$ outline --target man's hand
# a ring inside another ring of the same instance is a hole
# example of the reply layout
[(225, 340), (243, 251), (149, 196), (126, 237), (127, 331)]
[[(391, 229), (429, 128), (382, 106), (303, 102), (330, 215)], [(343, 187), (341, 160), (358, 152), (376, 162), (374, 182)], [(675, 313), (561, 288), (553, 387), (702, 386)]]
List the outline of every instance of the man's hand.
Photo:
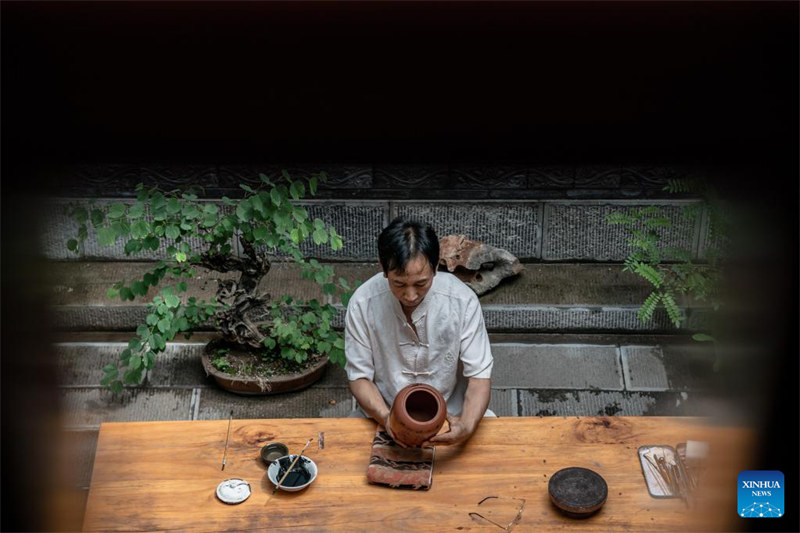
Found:
[(470, 426), (460, 417), (454, 417), (448, 414), (447, 419), (449, 428), (446, 432), (435, 435), (422, 444), (422, 446), (445, 445), (453, 445), (461, 443), (469, 439), (475, 430), (475, 426)]

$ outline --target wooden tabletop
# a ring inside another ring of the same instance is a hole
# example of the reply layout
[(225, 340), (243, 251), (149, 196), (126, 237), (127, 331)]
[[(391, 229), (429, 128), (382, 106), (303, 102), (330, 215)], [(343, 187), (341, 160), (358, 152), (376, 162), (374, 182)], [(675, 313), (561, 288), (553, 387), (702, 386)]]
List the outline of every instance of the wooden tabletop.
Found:
[[(432, 488), (428, 491), (408, 491), (367, 484), (365, 474), (376, 424), (366, 419), (279, 419), (233, 420), (225, 471), (220, 471), (228, 420), (203, 421), (108, 423), (101, 426), (84, 523), (86, 531), (192, 530), (197, 531), (296, 530), (321, 531), (501, 531), (498, 527), (469, 513), (478, 513), (503, 525), (513, 520), (523, 499), (525, 508), (513, 531), (580, 529), (586, 531), (632, 530), (639, 531), (733, 530), (738, 527), (736, 511), (736, 480), (739, 472), (749, 468), (749, 453), (756, 441), (753, 432), (742, 428), (718, 426), (697, 418), (645, 417), (516, 417), (484, 420), (471, 440), (463, 446), (437, 447)], [(647, 492), (637, 454), (638, 446), (660, 444), (673, 445), (688, 440), (708, 441), (712, 453), (696, 501), (690, 508), (678, 499), (653, 499)], [(603, 476), (609, 486), (606, 505), (592, 517), (580, 521), (562, 516), (549, 502), (547, 481), (557, 470), (572, 466), (589, 468)], [(320, 475), (310, 487), (296, 494), (279, 491), (268, 501), (272, 488), (258, 454), (263, 443), (283, 441), (294, 453), (312, 436), (315, 440), (305, 453), (317, 463)], [(252, 497), (238, 505), (228, 505), (216, 499), (215, 488), (222, 480), (239, 476), (252, 484)], [(320, 451), (316, 440), (319, 432), (324, 432), (325, 447)], [(478, 504), (489, 495), (498, 497)]]

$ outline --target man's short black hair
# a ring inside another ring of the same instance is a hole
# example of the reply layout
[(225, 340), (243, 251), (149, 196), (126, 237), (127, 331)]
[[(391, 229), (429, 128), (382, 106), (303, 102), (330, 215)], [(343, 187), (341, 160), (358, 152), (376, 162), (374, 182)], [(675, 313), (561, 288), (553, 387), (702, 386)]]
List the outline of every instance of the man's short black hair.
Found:
[(424, 255), (435, 273), (438, 266), (440, 250), (438, 237), (433, 229), (429, 224), (397, 217), (380, 233), (378, 240), (378, 248), (379, 258), (385, 274), (394, 270), (404, 272), (408, 262), (420, 254)]

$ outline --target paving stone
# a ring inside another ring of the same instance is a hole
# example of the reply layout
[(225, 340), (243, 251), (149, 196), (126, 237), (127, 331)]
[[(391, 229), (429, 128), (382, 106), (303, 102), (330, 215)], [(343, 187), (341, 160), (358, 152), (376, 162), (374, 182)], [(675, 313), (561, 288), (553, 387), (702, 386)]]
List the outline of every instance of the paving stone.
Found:
[(664, 356), (660, 346), (622, 346), (620, 349), (626, 390), (635, 391), (661, 391), (669, 389), (669, 383), (664, 365)]
[(342, 366), (329, 362), (322, 378), (311, 386), (322, 388), (349, 388), (349, 382), (345, 370)]
[(615, 202), (587, 201), (569, 202), (549, 202), (545, 204), (542, 240), (542, 260), (577, 260), (622, 261), (630, 251), (628, 241), (631, 237), (622, 225), (611, 225), (606, 220), (606, 216), (613, 213), (632, 213), (635, 208), (653, 206), (659, 208), (663, 216), (672, 221), (672, 227), (663, 230), (662, 244), (666, 247), (676, 247), (688, 250), (693, 257), (697, 256), (697, 243), (699, 238), (700, 220), (691, 221), (682, 214), (682, 206), (691, 205), (692, 201), (670, 201), (642, 203), (619, 201)]
[[(127, 343), (59, 343), (54, 346), (58, 359), (59, 386), (97, 387), (104, 376), (102, 369), (105, 365), (118, 362), (119, 353), (127, 347)], [(167, 387), (188, 388), (206, 386), (209, 382), (202, 367), (200, 358), (205, 343), (169, 343), (164, 353), (158, 354), (155, 367), (149, 372), (147, 383), (148, 387)]]
[(499, 387), (533, 388), (538, 389), (584, 389), (623, 390), (623, 383), (618, 351), (615, 346), (551, 344), (494, 344), (491, 349), (495, 360), (492, 377), (493, 385)]
[(518, 416), (517, 413), (517, 393), (516, 389), (500, 389), (492, 387), (489, 408), (498, 416)]
[(645, 331), (667, 331), (674, 330), (665, 312), (661, 309), (656, 310), (651, 321), (642, 324), (637, 315), (639, 306), (621, 307), (582, 307), (526, 305), (487, 305), (482, 307), (486, 326), (489, 331), (536, 331), (540, 332), (613, 331), (619, 330), (636, 332)]
[(196, 418), (202, 420), (227, 418), (231, 408), (234, 412), (234, 418), (306, 418), (329, 417), (346, 417), (351, 409), (351, 395), (348, 388), (312, 388), (297, 392), (262, 396), (244, 396), (232, 394), (217, 388), (201, 390), (199, 396), (199, 407)]
[(560, 390), (520, 390), (520, 416), (527, 416), (699, 416), (716, 416), (719, 412), (720, 405), (696, 400), (693, 394), (673, 392), (622, 392)]
[(192, 390), (144, 389), (127, 389), (115, 396), (109, 390), (98, 388), (71, 388), (60, 390), (61, 410), (63, 414), (63, 425), (67, 428), (80, 429), (98, 428), (101, 422), (151, 421), (164, 420), (187, 420), (191, 418), (192, 408)]
[[(692, 344), (678, 345), (665, 345), (660, 347), (663, 354), (663, 363), (669, 382), (669, 389), (683, 391), (721, 390), (727, 377), (721, 373), (715, 373), (714, 368), (716, 357), (714, 345), (710, 343), (696, 343)], [(723, 362), (727, 353), (723, 350), (720, 354)]]
[(540, 258), (541, 232), (541, 202), (410, 202), (402, 201), (393, 203), (393, 216), (404, 216), (432, 224), (440, 237), (452, 234), (463, 234), (472, 239), (505, 249), (517, 256), (520, 260)]

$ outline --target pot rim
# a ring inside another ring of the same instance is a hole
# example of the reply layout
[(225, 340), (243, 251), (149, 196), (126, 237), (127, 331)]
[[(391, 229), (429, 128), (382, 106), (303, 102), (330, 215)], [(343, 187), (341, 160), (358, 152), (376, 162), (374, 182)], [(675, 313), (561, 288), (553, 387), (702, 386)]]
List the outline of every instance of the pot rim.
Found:
[[(396, 397), (392, 407), (397, 404), (397, 399), (402, 398), (404, 403), (408, 396), (414, 392), (423, 391), (428, 393), (436, 400), (437, 406), (437, 410), (435, 414), (429, 421), (421, 422), (415, 419), (405, 412), (407, 420), (403, 424), (408, 428), (415, 431), (423, 431), (437, 426), (441, 426), (446, 418), (446, 404), (440, 392), (434, 387), (428, 384), (422, 383), (414, 383), (403, 388)], [(440, 424), (437, 420), (443, 410), (445, 413), (445, 417)]]

